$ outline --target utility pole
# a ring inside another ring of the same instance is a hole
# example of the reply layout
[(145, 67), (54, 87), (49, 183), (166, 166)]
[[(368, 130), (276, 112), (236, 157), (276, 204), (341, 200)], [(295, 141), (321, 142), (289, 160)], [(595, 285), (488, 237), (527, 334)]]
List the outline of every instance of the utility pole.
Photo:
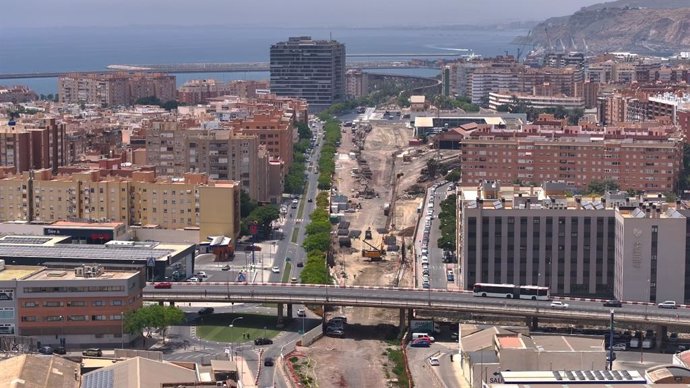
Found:
[(615, 312), (612, 308), (610, 311), (610, 323), (609, 344), (609, 370), (613, 370), (614, 350), (613, 352), (614, 338), (614, 318)]

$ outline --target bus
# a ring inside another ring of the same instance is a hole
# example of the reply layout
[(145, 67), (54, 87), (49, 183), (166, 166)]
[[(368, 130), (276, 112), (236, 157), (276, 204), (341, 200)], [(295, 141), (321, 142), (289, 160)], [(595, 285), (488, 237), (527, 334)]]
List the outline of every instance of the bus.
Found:
[(533, 286), (516, 286), (512, 284), (502, 284), (480, 283), (476, 283), (473, 288), (473, 295), (481, 297), (496, 297), (512, 299), (512, 298), (534, 300), (550, 300), (549, 287)]

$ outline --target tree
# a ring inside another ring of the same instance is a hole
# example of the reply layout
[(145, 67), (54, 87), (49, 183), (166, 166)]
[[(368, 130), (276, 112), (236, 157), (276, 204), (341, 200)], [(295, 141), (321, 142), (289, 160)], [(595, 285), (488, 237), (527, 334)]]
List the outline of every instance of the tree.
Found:
[(299, 139), (306, 140), (310, 139), (313, 135), (312, 132), (307, 123), (301, 122), (297, 122), (296, 126), (298, 131), (298, 135)]
[(271, 229), (271, 223), (275, 220), (279, 218), (280, 213), (278, 207), (274, 205), (264, 205), (256, 208), (246, 217), (245, 221), (249, 223), (257, 223), (261, 227), (263, 236), (269, 236)]
[(140, 98), (135, 101), (135, 105), (154, 105), (161, 106), (162, 104), (161, 100), (158, 98), (154, 96), (147, 96), (149, 97), (144, 97)]
[(330, 233), (315, 233), (307, 236), (303, 243), (303, 247), (307, 252), (314, 251), (318, 251), (325, 252), (329, 250), (331, 242), (330, 239)]
[(139, 309), (127, 312), (124, 317), (124, 330), (131, 334), (142, 334), (158, 329), (164, 337), (168, 326), (172, 326), (180, 324), (184, 319), (184, 313), (180, 308), (173, 306), (162, 306), (157, 304), (139, 308)]
[(241, 189), (240, 196), (240, 216), (244, 215), (245, 217), (251, 213), (258, 205), (255, 201), (252, 200), (247, 192)]
[(439, 171), (440, 164), (439, 163), (436, 159), (429, 159), (427, 162), (427, 172), (428, 176), (432, 177), (432, 178), (436, 176)]
[(179, 104), (176, 100), (170, 100), (160, 105), (162, 108), (168, 111), (170, 111), (178, 108)]
[(445, 177), (446, 180), (450, 182), (457, 182), (460, 180), (461, 176), (461, 172), (459, 168), (454, 168), (456, 169), (451, 170)]
[(609, 179), (600, 181), (598, 180), (593, 180), (589, 182), (588, 188), (588, 192), (591, 194), (601, 195), (608, 191), (614, 191), (619, 189), (619, 185), (616, 181)]

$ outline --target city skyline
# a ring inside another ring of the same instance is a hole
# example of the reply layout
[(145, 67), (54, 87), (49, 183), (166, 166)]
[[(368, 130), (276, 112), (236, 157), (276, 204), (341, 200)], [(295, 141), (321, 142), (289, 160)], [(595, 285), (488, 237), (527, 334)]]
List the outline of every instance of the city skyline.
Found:
[[(231, 3), (218, 0), (207, 0), (199, 12), (190, 12), (189, 4), (178, 0), (150, 0), (143, 3), (130, 0), (118, 0), (115, 7), (111, 4), (106, 5), (84, 0), (66, 0), (56, 3), (43, 0), (27, 0), (22, 2), (14, 1), (4, 5), (7, 15), (31, 15), (31, 18), (18, 18), (5, 20), (0, 31), (6, 28), (88, 26), (108, 27), (134, 25), (169, 25), (190, 26), (213, 25), (234, 25), (240, 27), (315, 27), (319, 26), (340, 27), (376, 27), (410, 25), (430, 26), (431, 17), (425, 20), (417, 17), (420, 10), (410, 1), (397, 2), (395, 7), (382, 3), (374, 3), (356, 0), (345, 3), (331, 4), (327, 8), (315, 0), (301, 0), (301, 7), (277, 0), (267, 0), (258, 5), (246, 0), (241, 0)], [(602, 2), (601, 0), (578, 0), (563, 2), (556, 2), (548, 0), (527, 0), (516, 3), (509, 0), (491, 0), (479, 3), (469, 3), (450, 0), (433, 0), (424, 4), (426, 13), (433, 16), (435, 25), (502, 23), (522, 21), (536, 21), (550, 17), (567, 15), (583, 7)], [(266, 9), (273, 10), (267, 14)]]

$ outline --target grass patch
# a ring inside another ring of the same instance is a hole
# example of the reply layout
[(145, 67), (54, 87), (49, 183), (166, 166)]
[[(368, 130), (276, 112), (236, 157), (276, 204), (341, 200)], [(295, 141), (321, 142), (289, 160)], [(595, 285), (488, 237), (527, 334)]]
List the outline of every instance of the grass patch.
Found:
[(290, 278), (291, 271), (292, 265), (290, 262), (286, 262), (285, 265), (282, 276), (282, 283), (286, 283), (289, 282)]
[(300, 228), (299, 227), (295, 227), (293, 230), (291, 240), (292, 243), (297, 243), (299, 231)]
[(303, 218), (303, 215), (306, 202), (306, 194), (307, 192), (305, 188), (305, 191), (301, 201), (300, 201), (296, 218)]
[[(222, 314), (214, 314), (202, 317), (203, 321), (199, 320), (197, 326), (197, 333), (198, 337), (211, 341), (222, 342), (244, 342), (253, 340), (259, 337), (273, 338), (281, 331), (275, 327), (277, 322), (275, 316), (260, 315), (256, 314), (224, 313)], [(241, 319), (235, 320), (234, 327), (228, 327), (232, 320), (239, 317), (244, 317)], [(249, 338), (243, 338), (243, 334), (248, 334)]]
[(402, 350), (398, 349), (391, 348), (387, 348), (387, 352), (388, 358), (393, 364), (392, 372), (397, 376), (397, 385), (400, 387), (408, 387), (409, 385), (408, 379), (405, 370), (405, 363), (404, 356)]

